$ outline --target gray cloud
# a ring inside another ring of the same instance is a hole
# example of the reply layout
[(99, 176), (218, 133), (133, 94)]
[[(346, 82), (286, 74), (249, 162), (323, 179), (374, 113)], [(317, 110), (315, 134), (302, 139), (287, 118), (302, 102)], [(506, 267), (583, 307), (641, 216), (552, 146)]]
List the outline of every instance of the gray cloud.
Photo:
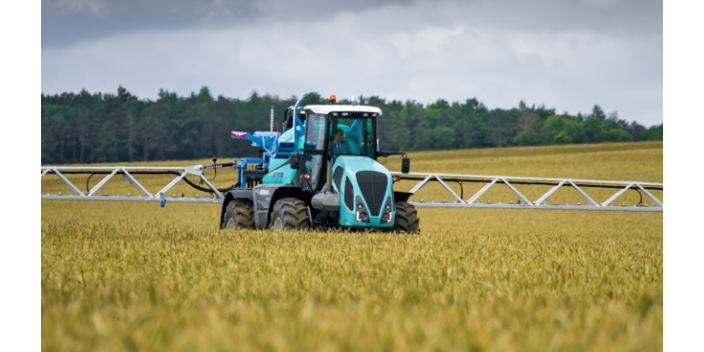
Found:
[(217, 0), (207, 1), (177, 0), (155, 0), (151, 1), (129, 0), (117, 1), (95, 0), (42, 0), (42, 48), (70, 45), (77, 42), (95, 40), (118, 35), (146, 30), (175, 30), (189, 28), (245, 27), (272, 23), (309, 21), (329, 17), (341, 12), (353, 12), (364, 11), (388, 4), (403, 3), (407, 0), (385, 1), (372, 0), (356, 1), (311, 1), (295, 2), (264, 0)]
[[(160, 87), (184, 95), (207, 84), (216, 95), (246, 97), (253, 91), (290, 96), (312, 91), (344, 97), (362, 93), (404, 100), (411, 98), (425, 103), (440, 98), (459, 101), (475, 96), (490, 107), (514, 107), (521, 99), (572, 113), (589, 111), (596, 102), (609, 111), (618, 110), (620, 117), (649, 124), (662, 122), (662, 2), (601, 1), (579, 2), (547, 1), (522, 2), (516, 1), (481, 1), (467, 2), (367, 2), (362, 5), (323, 1), (293, 4), (286, 2), (213, 2), (206, 5), (182, 1), (151, 3), (53, 2), (43, 6), (43, 24), (51, 21), (87, 34), (55, 39), (62, 30), (42, 37), (42, 91), (49, 94), (86, 89), (90, 91), (114, 91), (119, 83), (141, 97), (155, 98)], [(92, 27), (91, 22), (102, 23), (99, 31)], [(44, 17), (50, 7), (53, 15)], [(81, 18), (72, 23), (68, 18)]]
[[(118, 1), (96, 0), (42, 0), (42, 47), (62, 46), (85, 40), (91, 40), (143, 30), (169, 30), (191, 28), (210, 28), (259, 25), (276, 23), (325, 20), (341, 13), (365, 12), (393, 5), (416, 8), (424, 15), (419, 25), (439, 25), (454, 22), (475, 21), (488, 28), (524, 28), (553, 31), (575, 30), (649, 32), (662, 33), (662, 1), (610, 1), (606, 0), (576, 1), (545, 0), (529, 1), (440, 1), (412, 2), (408, 0), (368, 0), (358, 1), (328, 0), (291, 1), (269, 0), (215, 0), (204, 2), (188, 0), (154, 0), (150, 1), (128, 0)], [(394, 24), (398, 18), (389, 18), (389, 22)]]

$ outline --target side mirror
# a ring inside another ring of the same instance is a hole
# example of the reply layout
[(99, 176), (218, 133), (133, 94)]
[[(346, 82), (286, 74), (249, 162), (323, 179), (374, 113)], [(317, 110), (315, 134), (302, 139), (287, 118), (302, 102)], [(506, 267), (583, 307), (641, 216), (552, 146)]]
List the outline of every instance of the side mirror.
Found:
[(402, 173), (406, 174), (409, 173), (410, 169), (410, 159), (407, 157), (403, 157), (402, 160), (402, 165), (401, 169)]
[(290, 167), (295, 170), (299, 169), (300, 161), (300, 155), (294, 151), (290, 156)]

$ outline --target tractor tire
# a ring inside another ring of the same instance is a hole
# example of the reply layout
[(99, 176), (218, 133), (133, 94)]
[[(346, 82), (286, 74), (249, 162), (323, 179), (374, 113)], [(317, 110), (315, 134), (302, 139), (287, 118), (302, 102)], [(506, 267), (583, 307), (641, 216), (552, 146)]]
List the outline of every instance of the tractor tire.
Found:
[(277, 201), (272, 209), (271, 218), (268, 227), (274, 231), (289, 231), (309, 229), (310, 225), (307, 208), (302, 200), (294, 198), (284, 198)]
[(251, 201), (244, 199), (236, 199), (229, 202), (224, 213), (221, 225), (221, 229), (233, 230), (254, 229), (254, 209), (253, 204)]
[(396, 214), (394, 227), (394, 231), (399, 232), (403, 232), (416, 234), (420, 233), (419, 220), (416, 210), (414, 206), (406, 202), (395, 202)]

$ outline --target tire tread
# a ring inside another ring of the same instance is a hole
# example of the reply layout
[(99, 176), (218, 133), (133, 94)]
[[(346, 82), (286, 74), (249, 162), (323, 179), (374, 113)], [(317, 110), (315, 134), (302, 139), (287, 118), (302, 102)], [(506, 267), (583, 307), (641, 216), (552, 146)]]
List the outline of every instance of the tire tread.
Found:
[(251, 201), (244, 199), (234, 199), (229, 202), (222, 219), (221, 228), (224, 230), (229, 218), (233, 218), (235, 220), (236, 230), (243, 229), (254, 229), (254, 211), (253, 204)]
[(394, 227), (394, 230), (398, 232), (414, 233), (415, 234), (420, 233), (419, 220), (417, 213), (417, 211), (414, 206), (406, 202), (395, 202), (396, 211), (396, 215)]
[(277, 218), (281, 218), (284, 231), (309, 229), (310, 227), (307, 210), (305, 204), (302, 200), (295, 198), (282, 198), (277, 201), (272, 209), (271, 218), (268, 226), (272, 229)]

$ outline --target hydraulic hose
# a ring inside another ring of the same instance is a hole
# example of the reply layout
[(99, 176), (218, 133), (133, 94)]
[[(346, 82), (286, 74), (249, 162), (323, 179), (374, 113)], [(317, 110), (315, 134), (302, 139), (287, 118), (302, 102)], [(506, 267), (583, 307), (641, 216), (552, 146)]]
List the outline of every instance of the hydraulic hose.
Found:
[[(201, 187), (195, 184), (190, 181), (185, 177), (182, 179), (187, 182), (190, 186), (200, 191), (206, 192), (209, 193), (214, 193), (214, 191), (210, 189)], [(222, 192), (221, 193), (229, 191), (240, 186), (240, 181), (236, 182), (238, 183), (232, 185), (232, 186), (227, 188), (219, 189), (216, 188), (218, 192)]]
[[(173, 171), (133, 171), (129, 174), (134, 174), (159, 175), (170, 174), (180, 176), (181, 174), (177, 172)], [(209, 193), (213, 194), (215, 192), (212, 189), (201, 187), (188, 180), (184, 175), (183, 180), (193, 188), (203, 192)], [(230, 187), (219, 189), (221, 188), (216, 188), (218, 192), (226, 192), (239, 187), (241, 183), (239, 181)], [(96, 174), (106, 174), (109, 172), (91, 172), (91, 173), (86, 182), (87, 193), (90, 192), (89, 181), (92, 176)], [(77, 172), (64, 172), (67, 173), (79, 173)]]

